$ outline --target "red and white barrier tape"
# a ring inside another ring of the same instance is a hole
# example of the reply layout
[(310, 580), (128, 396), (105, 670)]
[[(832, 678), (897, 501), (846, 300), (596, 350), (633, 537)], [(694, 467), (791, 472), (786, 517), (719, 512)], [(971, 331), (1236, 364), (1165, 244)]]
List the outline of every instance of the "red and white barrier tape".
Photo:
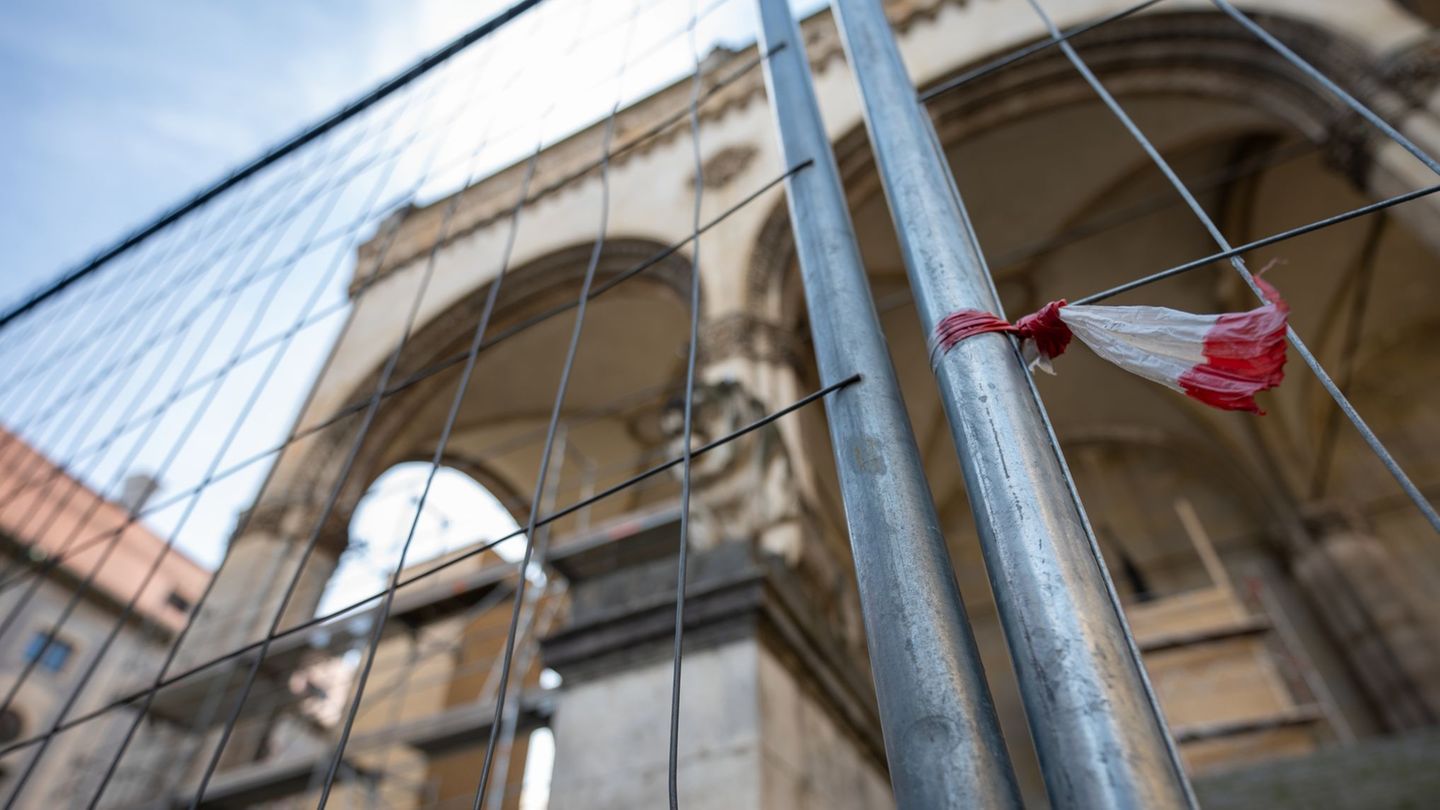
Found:
[(932, 364), (966, 338), (990, 332), (1011, 333), (1022, 338), (1022, 349), (1032, 365), (1053, 374), (1049, 361), (1063, 353), (1074, 336), (1101, 357), (1134, 374), (1159, 383), (1216, 408), (1263, 414), (1253, 395), (1281, 384), (1286, 356), (1286, 328), (1289, 309), (1277, 290), (1258, 276), (1256, 280), (1270, 302), (1243, 313), (1195, 314), (1162, 307), (1069, 305), (1062, 299), (1048, 304), (1012, 324), (988, 312), (962, 309), (941, 319), (930, 342)]

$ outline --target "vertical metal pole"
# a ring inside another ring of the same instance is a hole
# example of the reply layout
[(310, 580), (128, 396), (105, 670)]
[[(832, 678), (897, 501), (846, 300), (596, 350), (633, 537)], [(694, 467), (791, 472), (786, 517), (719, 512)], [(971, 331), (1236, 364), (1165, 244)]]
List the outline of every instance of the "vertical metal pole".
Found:
[(826, 406), (856, 570), (892, 784), (898, 807), (914, 809), (1020, 807), (1019, 795), (949, 557), (865, 275), (836, 164), (821, 120), (802, 37), (785, 0), (757, 0), (767, 85), (786, 165), (814, 162), (787, 179), (787, 197), (820, 373), (828, 381), (859, 373), (862, 380), (829, 396)]
[[(993, 334), (967, 339), (937, 362), (936, 377), (960, 459), (987, 566), (1051, 801), (1056, 808), (1164, 808), (1192, 806), (1193, 800), (1096, 549), (1089, 536), (1026, 371), (1009, 337)], [(945, 314), (964, 308), (1000, 311), (959, 199), (951, 190), (949, 168), (937, 148), (879, 0), (833, 0), (842, 40), (861, 91), (867, 128), (893, 217), (918, 312), (928, 335)]]

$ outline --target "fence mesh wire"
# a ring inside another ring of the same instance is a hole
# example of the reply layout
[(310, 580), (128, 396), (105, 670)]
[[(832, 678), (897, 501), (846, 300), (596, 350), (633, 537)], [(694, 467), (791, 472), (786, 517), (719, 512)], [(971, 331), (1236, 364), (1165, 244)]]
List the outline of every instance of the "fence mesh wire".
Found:
[[(807, 408), (857, 379), (791, 381), (717, 431), (695, 416), (720, 389), (705, 378), (709, 263), (735, 267), (744, 228), (773, 211), (785, 178), (809, 167), (779, 165), (772, 151), (720, 153), (734, 139), (725, 112), (746, 105), (770, 54), (756, 52), (750, 0), (522, 3), (333, 119), (127, 239), (6, 317), (0, 332), (1, 520), (9, 549), (0, 582), (0, 639), (23, 654), (8, 671), (0, 715), (24, 707), (25, 724), (0, 745), (8, 806), (118, 806), (161, 794), (193, 808), (217, 800), (247, 766), (287, 763), (264, 800), (354, 804), (404, 793), (421, 806), (514, 806), (542, 777), (531, 773), (556, 676), (543, 668), (538, 644), (564, 621), (568, 575), (550, 563), (553, 543), (660, 511), (677, 521), (668, 767), (672, 798), (686, 725), (683, 677), (687, 557), (697, 501), (734, 484), (705, 463)], [(1435, 184), (1311, 218), (1273, 234), (1229, 234), (1208, 193), (1314, 154), (1314, 140), (1288, 136), (1200, 177), (1172, 165), (1146, 131), (1157, 122), (1132, 114), (1085, 59), (1087, 36), (1166, 8), (1151, 0), (1062, 31), (1030, 0), (1049, 37), (977, 66), (959, 66), (919, 94), (937, 112), (964, 90), (997, 87), (1016, 66), (1064, 58), (1163, 179), (1153, 193), (1072, 227), (1011, 239), (989, 259), (997, 274), (1096, 237), (1140, 227), (1157, 209), (1180, 206), (1213, 238), (1215, 250), (1098, 291), (1071, 290), (1075, 302), (1143, 297), (1149, 285), (1228, 263), (1256, 295), (1248, 255), (1368, 216), (1440, 191)], [(459, 685), (478, 715), (467, 728), (464, 790), (418, 765), (403, 746), (407, 698)], [(1292, 350), (1333, 403), (1319, 432), (1329, 468), (1343, 418), (1426, 522), (1440, 532), (1433, 504), (1346, 397), (1354, 351), (1330, 370), (1292, 329)], [(1295, 73), (1435, 172), (1440, 163), (1226, 0), (1215, 0), (1213, 13), (1270, 47)], [(645, 195), (613, 178), (622, 161), (626, 172), (685, 182), (685, 193)], [(960, 167), (956, 181), (987, 243), (987, 191)], [(686, 229), (668, 242), (646, 223), (684, 199)], [(624, 305), (640, 286), (672, 296), (664, 311)], [(876, 284), (881, 311), (904, 308), (908, 293)], [(441, 609), (433, 587), (465, 596)], [(536, 243), (563, 255), (547, 264)], [(486, 418), (514, 421), (487, 432)]]

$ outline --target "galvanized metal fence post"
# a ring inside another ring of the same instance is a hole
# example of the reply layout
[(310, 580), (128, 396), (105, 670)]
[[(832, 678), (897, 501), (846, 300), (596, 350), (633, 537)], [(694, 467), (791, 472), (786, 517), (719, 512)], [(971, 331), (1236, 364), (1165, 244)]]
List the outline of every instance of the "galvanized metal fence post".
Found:
[[(961, 463), (988, 570), (1051, 801), (1056, 808), (1159, 808), (1192, 806), (1193, 799), (1123, 619), (1020, 358), (1008, 336), (990, 334), (967, 339), (937, 361), (936, 376)], [(833, 0), (842, 40), (860, 88), (868, 132), (896, 228), (918, 312), (928, 335), (942, 317), (961, 308), (1001, 311), (960, 202), (950, 187), (949, 167), (934, 144), (931, 130), (879, 0)]]
[(813, 164), (787, 179), (787, 198), (821, 378), (833, 381), (859, 372), (862, 380), (831, 395), (825, 402), (856, 569), (893, 790), (901, 808), (1019, 807), (1019, 796), (979, 659), (862, 264), (838, 171), (819, 113), (803, 42), (786, 0), (757, 0), (767, 83), (786, 165)]

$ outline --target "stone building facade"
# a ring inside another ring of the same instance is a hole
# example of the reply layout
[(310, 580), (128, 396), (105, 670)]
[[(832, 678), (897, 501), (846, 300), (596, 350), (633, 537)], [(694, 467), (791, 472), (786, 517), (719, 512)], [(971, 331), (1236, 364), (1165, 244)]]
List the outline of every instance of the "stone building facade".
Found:
[[(0, 693), (7, 697), (0, 715), (1, 745), (44, 732), (75, 689), (82, 688), (77, 711), (91, 711), (112, 696), (106, 688), (84, 689), (86, 680), (98, 684), (120, 684), (142, 663), (163, 654), (203, 591), (209, 574), (180, 550), (165, 551), (165, 542), (141, 523), (126, 519), (136, 501), (125, 504), (107, 500), (59, 468), (13, 434), (0, 430), (0, 439), (9, 445), (13, 464), (0, 473), (0, 488), (10, 494), (37, 477), (50, 485), (18, 492), (0, 515), (0, 567), (7, 582), (15, 578), (20, 583), (7, 589), (0, 604), (5, 615), (18, 617), (0, 648)], [(32, 792), (26, 798), (36, 806), (60, 807), (78, 801), (76, 788), (89, 783), (81, 775), (95, 769), (97, 752), (116, 744), (126, 725), (119, 716), (102, 720), (85, 735), (61, 735), (36, 760)], [(38, 756), (32, 749), (13, 756), (0, 773), (0, 790), (11, 791), (18, 775)], [(138, 500), (149, 496), (157, 484), (152, 480), (134, 480), (129, 489)], [(84, 547), (82, 537), (116, 531), (116, 542)], [(136, 590), (149, 568), (163, 555), (156, 573), (137, 597)], [(18, 580), (19, 571), (40, 570), (41, 575), (28, 582)], [(53, 628), (61, 615), (69, 615), (57, 633)], [(100, 664), (93, 675), (85, 675), (99, 656)], [(133, 597), (136, 608), (124, 616)], [(60, 561), (47, 570), (47, 561)]]
[[(420, 319), (393, 372), (399, 381), (461, 353), (508, 257), (489, 332), (509, 337), (481, 353), (445, 458), (525, 517), (571, 320), (536, 316), (576, 302), (608, 192), (609, 219), (575, 374), (563, 412), (566, 452), (552, 487), (562, 506), (643, 470), (676, 447), (670, 399), (683, 380), (692, 263), (698, 254), (702, 305), (697, 432), (716, 438), (819, 387), (781, 187), (734, 207), (783, 172), (754, 50), (712, 53), (703, 64), (701, 170), (697, 181), (684, 112), (693, 89), (687, 78), (621, 111), (614, 127), (617, 147), (659, 126), (660, 133), (612, 156), (601, 188), (602, 126), (585, 129), (540, 154), (532, 179), (520, 164), (388, 222), (359, 255), (349, 323), (299, 423), (317, 423), (372, 391), (405, 327), (402, 306), (427, 282)], [(1073, 350), (1040, 385), (1167, 715), (1203, 797), (1233, 807), (1265, 795), (1264, 761), (1360, 763), (1382, 740), (1433, 752), (1440, 709), (1440, 544), (1298, 362), (1261, 419), (1209, 410)], [(682, 807), (873, 808), (890, 802), (842, 511), (821, 409), (806, 408), (696, 464), (696, 556), (692, 561), (680, 761)], [(1176, 0), (1078, 37), (1077, 46), (1237, 244), (1435, 182), (1425, 168), (1207, 3)], [(1081, 295), (1214, 252), (1208, 237), (1065, 60), (1050, 50), (937, 96), (927, 104), (1010, 313)], [(665, 794), (677, 482), (661, 476), (550, 525), (546, 598), (559, 606), (538, 639), (538, 661), (561, 676), (557, 688), (523, 690), (512, 771), (524, 763), (525, 729), (548, 725), (555, 739), (551, 808), (656, 807)], [(1440, 339), (1440, 200), (1428, 197), (1251, 253), (1293, 305), (1293, 323), (1425, 492), (1440, 495), (1440, 360), (1422, 348)], [(287, 447), (232, 546), (190, 660), (258, 638), (336, 484), (341, 498), (325, 519), (288, 621), (307, 620), (348, 541), (349, 515), (372, 482), (392, 466), (431, 454), (457, 381), (454, 372), (433, 375), (386, 400), (350, 462), (362, 421), (352, 417)], [(828, 10), (803, 22), (809, 57), (895, 364), (1016, 767), (1029, 801), (1045, 799), (921, 334), (863, 128), (857, 93)], [(1434, 3), (1256, 0), (1246, 5), (1265, 26), (1431, 152), (1440, 155), (1440, 67)], [(358, 753), (347, 791), (384, 790), (388, 806), (425, 806), (464, 794), (442, 771), (476, 774), (489, 716), (471, 718), (469, 747), (386, 742), (382, 727), (452, 722), (485, 698), (469, 691), (465, 698), (389, 708), (378, 695), (363, 705), (374, 746)], [(1042, 36), (1041, 24), (1021, 0), (902, 0), (887, 5), (909, 69), (924, 91)], [(1247, 291), (1221, 268), (1203, 268), (1119, 299), (1204, 312), (1248, 308)], [(225, 770), (242, 797), (243, 777), (262, 781), (287, 711), (256, 712), (227, 748)], [(416, 607), (413, 634), (482, 605), (504, 563), (492, 559), (445, 586), (471, 596), (433, 614)], [(1046, 5), (1063, 27), (1121, 9), (1113, 0), (1057, 0)], [(493, 660), (497, 634), (478, 634), (432, 676), (445, 685), (469, 658)], [(362, 763), (377, 752), (408, 765), (403, 784)], [(393, 659), (414, 643), (398, 630), (380, 653)], [(709, 229), (690, 242), (695, 194)], [(522, 191), (531, 195), (511, 241), (511, 210)]]

